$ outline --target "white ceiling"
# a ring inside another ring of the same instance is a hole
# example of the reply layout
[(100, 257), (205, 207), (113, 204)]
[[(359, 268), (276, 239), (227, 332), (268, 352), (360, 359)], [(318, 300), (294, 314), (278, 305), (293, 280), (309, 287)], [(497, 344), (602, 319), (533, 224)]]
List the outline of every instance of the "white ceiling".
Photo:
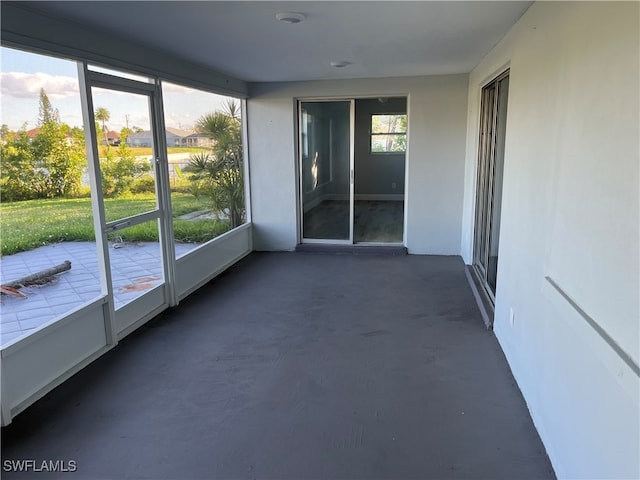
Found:
[[(52, 16), (62, 17), (106, 33), (161, 51), (165, 51), (239, 79), (252, 82), (453, 74), (469, 72), (506, 33), (533, 2), (509, 1), (434, 2), (422, 1), (279, 1), (152, 1), (46, 1), (22, 4)], [(277, 12), (299, 12), (305, 14), (305, 20), (298, 24), (288, 24), (275, 20)], [(348, 61), (352, 64), (340, 69), (329, 66), (331, 61)]]

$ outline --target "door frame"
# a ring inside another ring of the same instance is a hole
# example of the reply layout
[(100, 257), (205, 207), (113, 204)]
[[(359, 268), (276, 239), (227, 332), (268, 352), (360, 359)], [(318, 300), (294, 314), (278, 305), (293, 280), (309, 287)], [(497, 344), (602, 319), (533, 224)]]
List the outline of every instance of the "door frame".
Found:
[[(297, 161), (298, 214), (298, 243), (319, 244), (353, 245), (354, 223), (354, 146), (355, 124), (355, 98), (302, 98), (296, 99), (296, 107), (297, 119), (296, 123)], [(304, 209), (303, 164), (303, 144), (301, 140), (301, 136), (303, 131), (302, 124), (303, 119), (302, 108), (302, 103), (329, 103), (336, 102), (349, 103), (349, 173), (349, 239), (321, 239), (305, 238), (303, 233), (304, 219)]]
[[(488, 280), (488, 270), (490, 258), (490, 250), (491, 232), (494, 227), (493, 220), (495, 177), (495, 170), (498, 133), (499, 112), (501, 89), (501, 81), (510, 76), (510, 69), (508, 68), (481, 85), (480, 90), (480, 113), (478, 127), (478, 141), (475, 191), (474, 223), (472, 245), (472, 269), (478, 281), (492, 305), (495, 306), (495, 293), (490, 286)], [(485, 90), (494, 83), (495, 92), (490, 105), (485, 104)], [(490, 119), (490, 137), (482, 139), (488, 124)], [(482, 259), (480, 246), (484, 240), (484, 254)], [(482, 220), (482, 212), (485, 216)]]
[[(169, 178), (161, 85), (159, 79), (148, 83), (90, 70), (86, 62), (80, 62), (78, 66), (80, 93), (84, 122), (89, 128), (89, 134), (85, 136), (87, 146), (88, 170), (92, 194), (91, 199), (98, 254), (98, 265), (102, 294), (106, 296), (105, 308), (108, 343), (113, 345), (128, 332), (138, 327), (171, 305), (177, 305), (175, 281), (176, 277), (175, 268), (173, 227), (171, 219), (171, 203), (169, 185)], [(148, 99), (150, 127), (153, 132), (154, 171), (156, 187), (156, 208), (152, 210), (107, 223), (102, 189), (99, 156), (99, 148), (94, 120), (93, 87), (114, 91), (144, 96)], [(163, 275), (163, 282), (124, 305), (116, 311), (110, 264), (108, 233), (153, 220), (157, 220)]]
[[(295, 162), (296, 170), (297, 207), (296, 212), (297, 236), (297, 244), (312, 244), (362, 246), (384, 246), (407, 245), (407, 236), (408, 210), (407, 205), (409, 178), (408, 179), (409, 145), (410, 131), (411, 127), (409, 101), (410, 95), (406, 93), (382, 93), (376, 94), (341, 96), (320, 96), (294, 97), (294, 112), (295, 116), (294, 125), (295, 149), (297, 157)], [(354, 242), (355, 187), (355, 106), (356, 100), (374, 99), (382, 97), (401, 97), (407, 100), (406, 114), (407, 118), (407, 148), (404, 155), (404, 189), (403, 212), (403, 237), (401, 242), (396, 243), (374, 242)], [(302, 129), (301, 103), (306, 102), (341, 102), (351, 101), (350, 120), (350, 232), (349, 240), (307, 239), (303, 237), (303, 217), (304, 213), (302, 177), (302, 150), (303, 146), (301, 141)]]

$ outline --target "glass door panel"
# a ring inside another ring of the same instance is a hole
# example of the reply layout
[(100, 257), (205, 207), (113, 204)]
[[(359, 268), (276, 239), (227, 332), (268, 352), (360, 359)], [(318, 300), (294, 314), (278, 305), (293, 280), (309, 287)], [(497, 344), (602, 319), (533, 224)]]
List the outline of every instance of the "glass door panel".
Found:
[(388, 98), (363, 98), (355, 100), (354, 176), (354, 243), (378, 244), (383, 243), (402, 243), (404, 235), (404, 193), (407, 133), (408, 129), (407, 102), (406, 97), (392, 97)]
[(474, 269), (493, 302), (495, 297), (497, 282), (498, 250), (502, 196), (502, 185), (504, 165), (504, 151), (509, 78), (507, 72), (483, 88), (481, 102), (481, 116), (478, 161), (478, 174), (474, 242)]
[(481, 271), (483, 276), (486, 275), (487, 267), (487, 241), (488, 229), (485, 228), (488, 216), (488, 211), (490, 176), (492, 154), (493, 148), (494, 117), (495, 85), (488, 85), (483, 91), (482, 96), (481, 131), (480, 134), (480, 158), (478, 176), (478, 190), (476, 216), (475, 263), (477, 268)]
[(302, 215), (302, 235), (303, 239), (351, 242), (352, 236), (352, 174), (351, 121), (352, 101), (329, 101), (327, 102), (300, 102), (300, 140)]
[(128, 217), (151, 211), (157, 210), (155, 164), (154, 137), (151, 127), (149, 96), (93, 87), (92, 91), (101, 177), (101, 184), (107, 222), (113, 222)]
[(509, 77), (504, 77), (498, 84), (500, 92), (497, 105), (495, 160), (492, 178), (492, 192), (491, 225), (489, 238), (487, 276), (487, 281), (493, 292), (496, 291), (499, 240), (502, 196), (502, 191), (504, 164), (504, 155), (508, 91)]
[(161, 251), (157, 236), (158, 230), (157, 220), (153, 220), (120, 230), (109, 235), (111, 280), (113, 289), (116, 310), (132, 301), (154, 288), (164, 283), (164, 277)]
[[(104, 210), (103, 230), (106, 235), (108, 251), (106, 252), (109, 286), (112, 293), (117, 324), (128, 325), (137, 320), (138, 308), (132, 308), (123, 313), (118, 310), (151, 292), (165, 286), (165, 256), (163, 252), (161, 221), (163, 217), (160, 194), (161, 170), (157, 161), (159, 140), (154, 125), (154, 94), (149, 88), (138, 90), (130, 86), (104, 86), (104, 80), (99, 87), (93, 86), (91, 92), (96, 135), (95, 140), (99, 169), (99, 183), (102, 196), (101, 205)], [(160, 304), (167, 301), (167, 295), (157, 293)], [(144, 307), (155, 308), (159, 306), (155, 300)], [(133, 316), (126, 312), (137, 312)]]

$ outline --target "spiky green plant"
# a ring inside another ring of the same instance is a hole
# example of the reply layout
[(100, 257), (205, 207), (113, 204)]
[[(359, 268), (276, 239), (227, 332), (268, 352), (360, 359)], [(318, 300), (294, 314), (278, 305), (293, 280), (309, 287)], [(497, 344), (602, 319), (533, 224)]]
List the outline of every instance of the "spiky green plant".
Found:
[(211, 206), (214, 211), (228, 214), (232, 229), (244, 223), (245, 210), (244, 193), (244, 181), (242, 159), (243, 155), (241, 125), (239, 105), (234, 101), (229, 101), (222, 110), (203, 115), (197, 122), (198, 131), (205, 134), (213, 140), (213, 145), (208, 152), (200, 152), (191, 156), (189, 164), (184, 170), (190, 174), (190, 180), (198, 185), (198, 191), (204, 190), (211, 200)]

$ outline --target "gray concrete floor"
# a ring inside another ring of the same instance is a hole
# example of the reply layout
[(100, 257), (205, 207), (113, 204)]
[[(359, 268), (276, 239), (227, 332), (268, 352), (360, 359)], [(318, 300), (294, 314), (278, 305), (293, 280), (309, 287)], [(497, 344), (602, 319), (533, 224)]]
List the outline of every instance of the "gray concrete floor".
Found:
[[(302, 479), (323, 478), (506, 479), (551, 478), (555, 476), (523, 401), (493, 333), (486, 330), (466, 280), (462, 261), (456, 257), (408, 256), (356, 256), (301, 253), (253, 253), (227, 272), (123, 341), (120, 345), (18, 416), (2, 433), (2, 459), (74, 460), (77, 464), (76, 478), (230, 479), (243, 478)], [(3, 478), (48, 477), (41, 473), (28, 475), (5, 472)]]

